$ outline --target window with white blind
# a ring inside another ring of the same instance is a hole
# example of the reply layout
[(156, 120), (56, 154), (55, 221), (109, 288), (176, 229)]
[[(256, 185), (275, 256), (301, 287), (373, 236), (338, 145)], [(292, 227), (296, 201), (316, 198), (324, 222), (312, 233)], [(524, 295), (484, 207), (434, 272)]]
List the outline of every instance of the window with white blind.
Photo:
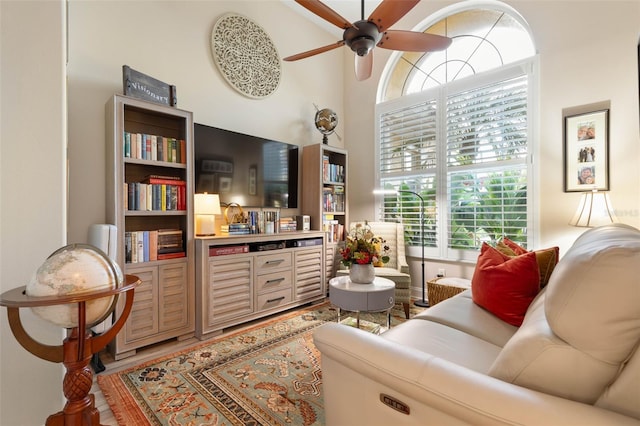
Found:
[(454, 260), (474, 260), (481, 243), (505, 236), (526, 246), (529, 242), (527, 232), (530, 207), (528, 200), (529, 145), (530, 62), (507, 66), (459, 81), (378, 104), (376, 108), (380, 188), (397, 190), (399, 195), (384, 195), (380, 215), (382, 220), (404, 222), (409, 246), (420, 246), (420, 199), (416, 194), (423, 198), (424, 242), (426, 256)]

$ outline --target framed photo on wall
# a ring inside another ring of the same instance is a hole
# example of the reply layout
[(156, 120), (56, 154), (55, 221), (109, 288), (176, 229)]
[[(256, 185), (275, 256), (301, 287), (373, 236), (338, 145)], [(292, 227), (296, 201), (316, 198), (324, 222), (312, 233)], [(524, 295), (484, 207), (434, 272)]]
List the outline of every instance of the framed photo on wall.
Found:
[(606, 109), (564, 117), (564, 192), (581, 192), (593, 190), (609, 190), (609, 109)]

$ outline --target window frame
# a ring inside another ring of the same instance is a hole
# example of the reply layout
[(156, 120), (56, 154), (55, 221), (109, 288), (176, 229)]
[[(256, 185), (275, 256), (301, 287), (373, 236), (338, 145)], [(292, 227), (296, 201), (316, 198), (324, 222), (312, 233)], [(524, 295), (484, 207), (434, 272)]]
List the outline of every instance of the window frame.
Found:
[[(527, 247), (534, 247), (538, 239), (539, 229), (538, 223), (537, 188), (538, 178), (533, 161), (537, 156), (539, 145), (536, 140), (538, 116), (537, 106), (538, 80), (538, 67), (539, 59), (537, 55), (440, 86), (376, 104), (375, 109), (375, 181), (378, 188), (381, 184), (380, 162), (381, 158), (381, 136), (380, 117), (386, 112), (413, 104), (429, 101), (435, 97), (438, 102), (436, 124), (437, 140), (446, 140), (446, 101), (448, 94), (469, 90), (524, 74), (528, 76), (527, 111), (527, 154), (524, 160), (527, 176)], [(450, 202), (447, 189), (448, 167), (446, 160), (446, 143), (437, 143), (436, 189), (436, 247), (424, 247), (425, 258), (449, 261), (466, 262), (476, 262), (479, 250), (453, 249), (448, 248)], [(418, 245), (407, 246), (407, 255), (413, 257), (422, 257), (422, 248)], [(383, 196), (376, 196), (377, 216), (383, 217)], [(480, 166), (471, 169), (477, 170), (484, 168)]]

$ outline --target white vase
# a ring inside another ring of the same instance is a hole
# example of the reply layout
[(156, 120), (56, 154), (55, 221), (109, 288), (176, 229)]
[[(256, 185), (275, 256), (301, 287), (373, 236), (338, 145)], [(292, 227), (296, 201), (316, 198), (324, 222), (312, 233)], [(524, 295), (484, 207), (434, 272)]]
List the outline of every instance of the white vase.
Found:
[(351, 282), (361, 284), (369, 284), (373, 282), (375, 277), (375, 272), (373, 264), (359, 264), (355, 263), (350, 266), (350, 276)]

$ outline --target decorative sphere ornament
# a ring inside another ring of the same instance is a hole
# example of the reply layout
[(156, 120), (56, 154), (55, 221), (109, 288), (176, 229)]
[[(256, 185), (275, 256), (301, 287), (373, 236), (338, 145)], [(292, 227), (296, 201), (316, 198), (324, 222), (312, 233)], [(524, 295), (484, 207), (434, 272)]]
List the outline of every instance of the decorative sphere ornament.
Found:
[(317, 110), (315, 117), (315, 125), (318, 130), (323, 134), (323, 143), (328, 145), (328, 135), (332, 134), (335, 130), (337, 126), (338, 122), (338, 117), (336, 113), (332, 110), (327, 108)]
[[(90, 245), (80, 244), (71, 244), (59, 249), (49, 256), (45, 262), (40, 266), (26, 287), (25, 293), (32, 297), (69, 295), (86, 293), (122, 287), (124, 281), (123, 274), (119, 266), (100, 250)], [(65, 328), (73, 328), (78, 326), (78, 309), (76, 304), (32, 307), (35, 314), (47, 321)], [(117, 297), (115, 295), (86, 301), (86, 327), (91, 327), (103, 321), (114, 310)]]

